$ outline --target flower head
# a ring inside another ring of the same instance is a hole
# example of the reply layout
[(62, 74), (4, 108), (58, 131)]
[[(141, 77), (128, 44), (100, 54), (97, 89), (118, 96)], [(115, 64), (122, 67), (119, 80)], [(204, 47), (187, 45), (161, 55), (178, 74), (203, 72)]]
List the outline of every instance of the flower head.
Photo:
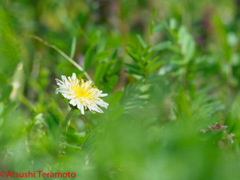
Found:
[(91, 80), (86, 82), (82, 79), (77, 79), (76, 75), (77, 74), (73, 73), (72, 77), (61, 76), (62, 80), (56, 79), (58, 87), (56, 91), (61, 93), (66, 99), (68, 99), (70, 104), (77, 107), (79, 109), (80, 109), (82, 114), (84, 114), (84, 110), (85, 110), (89, 109), (92, 113), (99, 112), (99, 113), (103, 113), (103, 111), (97, 106), (101, 106), (107, 109), (108, 105), (109, 104), (105, 102), (99, 97), (103, 97), (108, 95), (106, 94), (102, 94), (102, 91), (99, 90), (91, 84)]

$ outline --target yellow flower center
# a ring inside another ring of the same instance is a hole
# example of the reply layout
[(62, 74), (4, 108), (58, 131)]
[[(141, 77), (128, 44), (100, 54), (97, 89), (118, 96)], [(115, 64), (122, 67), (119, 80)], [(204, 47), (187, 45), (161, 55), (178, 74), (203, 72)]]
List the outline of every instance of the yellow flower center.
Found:
[(95, 100), (97, 93), (96, 88), (91, 86), (91, 85), (87, 87), (86, 86), (86, 82), (85, 84), (84, 80), (80, 79), (78, 84), (73, 81), (71, 83), (71, 88), (74, 92), (76, 96), (76, 99), (80, 99), (79, 100), (88, 104), (85, 100), (92, 101), (96, 101), (96, 98)]

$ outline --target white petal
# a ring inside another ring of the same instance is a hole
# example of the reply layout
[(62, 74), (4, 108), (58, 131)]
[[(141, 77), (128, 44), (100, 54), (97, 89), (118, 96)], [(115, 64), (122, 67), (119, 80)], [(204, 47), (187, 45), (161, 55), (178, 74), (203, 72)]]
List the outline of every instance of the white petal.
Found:
[(89, 108), (90, 110), (90, 108), (95, 111), (100, 113), (104, 113), (103, 112), (97, 105), (93, 103), (93, 104), (88, 106)]
[(100, 97), (104, 97), (109, 95), (106, 93), (104, 94), (100, 94)]
[(82, 114), (84, 114), (84, 110), (83, 105), (79, 102), (77, 106), (78, 109), (80, 109)]
[(78, 105), (77, 104), (77, 99), (71, 99), (69, 103), (73, 105), (74, 106)]
[[(92, 113), (96, 113), (97, 112), (101, 113), (103, 112), (101, 108), (100, 107), (108, 108), (109, 104), (103, 101), (100, 97), (104, 97), (108, 95), (109, 94), (103, 93), (102, 95), (102, 91), (101, 91), (94, 87), (92, 87), (92, 82), (90, 81), (83, 82), (85, 81), (82, 78), (81, 80), (77, 79), (76, 75), (74, 72), (71, 77), (61, 76), (62, 80), (60, 80), (56, 79), (57, 85), (59, 86), (56, 91), (56, 92), (60, 92), (63, 96), (65, 98), (69, 100), (69, 104), (74, 105), (72, 106), (77, 106), (78, 109), (80, 109), (82, 114), (84, 114), (84, 109), (89, 109)], [(85, 92), (82, 93), (88, 93), (87, 97), (86, 95), (81, 97), (81, 91), (85, 91)], [(75, 93), (78, 92), (78, 98)], [(72, 83), (73, 84), (75, 85), (73, 87)], [(86, 92), (87, 89), (88, 92)]]
[(66, 76), (64, 76), (62, 75), (61, 77), (64, 82), (66, 80)]
[(109, 104), (103, 101), (96, 101), (95, 103), (100, 106), (101, 106), (107, 109), (109, 105)]
[(75, 80), (76, 78), (76, 74), (74, 72), (72, 75), (72, 79)]

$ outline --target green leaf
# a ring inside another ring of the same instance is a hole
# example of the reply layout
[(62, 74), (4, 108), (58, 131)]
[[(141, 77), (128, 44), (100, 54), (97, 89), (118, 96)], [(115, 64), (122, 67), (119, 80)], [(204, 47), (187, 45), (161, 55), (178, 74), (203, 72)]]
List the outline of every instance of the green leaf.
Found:
[(7, 116), (13, 112), (17, 106), (17, 103), (15, 102), (10, 104), (5, 108), (5, 109), (2, 115), (2, 117), (6, 117)]
[(226, 117), (225, 121), (225, 125), (229, 125), (232, 121), (232, 114), (233, 113), (229, 112)]
[(119, 105), (120, 106), (115, 106), (108, 115), (109, 119), (112, 120), (116, 119), (121, 116), (124, 112), (125, 108), (124, 110), (124, 107)]
[(95, 33), (93, 33), (90, 37), (91, 46), (95, 46), (98, 42), (99, 38), (97, 34)]
[(62, 68), (66, 68), (67, 66), (71, 66), (72, 64), (68, 61), (64, 61), (66, 62), (62, 62), (57, 65), (57, 68), (61, 69)]
[(60, 108), (56, 102), (52, 97), (51, 99), (53, 104), (60, 114), (62, 119), (64, 118), (64, 115)]
[(116, 58), (118, 54), (118, 49), (116, 49), (113, 54), (111, 58), (112, 59), (116, 59)]
[(150, 51), (147, 55), (147, 57), (146, 55), (143, 61), (145, 64), (149, 59), (153, 54), (154, 54), (155, 50)]
[(152, 19), (150, 22), (150, 34), (153, 35), (154, 31), (154, 21)]
[(87, 51), (85, 56), (84, 65), (84, 69), (85, 71), (88, 70), (91, 65), (93, 57), (93, 48), (90, 47)]
[(12, 90), (13, 89), (11, 85), (8, 85), (4, 86), (2, 91), (0, 101), (2, 101), (8, 98), (9, 98), (10, 94), (11, 94)]
[(138, 66), (126, 63), (124, 64), (131, 68), (137, 71), (141, 71), (141, 68)]
[(91, 134), (89, 133), (87, 134), (86, 134), (82, 142), (82, 147), (84, 148), (85, 143), (87, 143), (87, 141), (89, 138)]
[(139, 61), (138, 55), (137, 55), (133, 52), (132, 52), (131, 48), (127, 47), (126, 49), (128, 53), (137, 64)]
[(155, 6), (153, 9), (153, 18), (155, 21), (157, 14), (157, 8)]
[(112, 95), (111, 96), (109, 100), (108, 99), (109, 107), (110, 108), (116, 106), (118, 102), (119, 102), (123, 95), (123, 92), (120, 90), (116, 92)]
[(229, 32), (227, 35), (227, 42), (229, 46), (235, 46), (237, 44), (239, 40), (237, 34), (236, 34), (233, 32)]
[(168, 50), (170, 50), (174, 52), (174, 53), (181, 54), (181, 50), (179, 46), (177, 44), (173, 44), (169, 46), (168, 45)]
[(165, 22), (162, 23), (156, 26), (155, 27), (153, 31), (155, 33), (160, 31), (164, 29), (167, 25), (167, 23)]
[(142, 52), (141, 55), (143, 56), (147, 56), (145, 55), (149, 53), (148, 52), (151, 47), (149, 44)]
[(106, 93), (110, 93), (114, 88), (118, 81), (119, 77), (116, 75), (115, 75), (111, 77), (104, 86), (103, 92)]
[(186, 60), (181, 59), (183, 58), (174, 58), (170, 61), (174, 64), (179, 65), (184, 65), (188, 63), (188, 61)]
[(142, 72), (141, 72), (128, 68), (129, 69), (125, 70), (125, 72), (131, 74), (135, 74), (143, 76)]
[(107, 51), (103, 51), (99, 53), (98, 53), (95, 58), (97, 59), (95, 60), (102, 60), (106, 59), (110, 57), (110, 53)]
[(69, 143), (62, 142), (60, 143), (66, 146), (70, 147), (81, 150), (81, 147), (74, 145), (69, 144)]
[(145, 67), (148, 69), (159, 59), (159, 56), (158, 56), (154, 58), (148, 63), (149, 64)]
[(98, 43), (96, 49), (97, 54), (103, 51), (104, 51), (106, 43), (106, 39), (105, 38), (101, 38)]
[(143, 48), (146, 48), (147, 46), (144, 41), (140, 35), (137, 35), (137, 38), (139, 42)]
[(7, 83), (7, 78), (1, 71), (0, 73), (0, 86), (2, 86)]
[(129, 41), (129, 46), (128, 46), (135, 54), (137, 51), (135, 42), (134, 44), (130, 42)]
[(96, 69), (95, 75), (94, 76), (94, 80), (95, 84), (98, 84), (103, 78), (105, 74), (108, 64), (106, 63), (102, 63), (98, 65)]
[(184, 61), (189, 62), (192, 58), (194, 56), (195, 50), (195, 43), (193, 38), (188, 32), (186, 28), (187, 27), (181, 26), (178, 32), (178, 36), (179, 40), (178, 41), (181, 46), (181, 51), (184, 56)]
[(178, 25), (178, 23), (176, 19), (172, 18), (171, 18), (169, 22), (170, 29), (173, 30), (177, 29)]
[(4, 110), (4, 106), (2, 102), (0, 102), (0, 118)]
[(172, 44), (170, 41), (166, 41), (166, 42), (161, 43), (155, 46), (154, 49), (156, 51), (160, 51), (165, 49)]
[(154, 71), (163, 65), (163, 62), (159, 62), (154, 65), (153, 66), (149, 71), (149, 73), (150, 73)]
[(77, 15), (77, 19), (78, 21), (80, 26), (83, 27), (84, 27), (84, 25), (86, 22), (87, 18), (87, 14), (83, 13), (84, 12), (79, 12), (78, 17)]
[(121, 69), (124, 63), (123, 62), (119, 62), (121, 63), (116, 64), (114, 68), (112, 70), (108, 71), (108, 75), (110, 76), (115, 74), (119, 72)]
[(72, 59), (75, 53), (77, 41), (76, 37), (74, 37), (72, 41), (71, 48), (70, 56)]

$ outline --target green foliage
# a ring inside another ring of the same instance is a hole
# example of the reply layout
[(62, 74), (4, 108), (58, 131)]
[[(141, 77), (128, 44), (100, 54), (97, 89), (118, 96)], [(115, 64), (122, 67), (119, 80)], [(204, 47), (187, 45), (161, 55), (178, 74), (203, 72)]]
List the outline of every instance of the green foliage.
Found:
[(93, 57), (93, 49), (91, 48), (89, 48), (86, 53), (86, 55), (84, 61), (84, 69), (85, 71), (88, 70), (91, 65)]
[(163, 65), (163, 62), (158, 61), (159, 59), (159, 57), (153, 57), (154, 53), (155, 53), (155, 49), (152, 49), (151, 51), (151, 47), (149, 44), (148, 47), (139, 35), (137, 36), (138, 42), (135, 47), (133, 44), (130, 44), (126, 49), (128, 53), (131, 57), (135, 63), (136, 64), (132, 64), (124, 63), (126, 64), (128, 68), (128, 69), (124, 71), (131, 74), (139, 75), (147, 79), (148, 75)]
[[(60, 1), (56, 0), (36, 1), (29, 0), (19, 1), (1, 0), (0, 5), (0, 176), (2, 171), (21, 172), (75, 172), (77, 177), (65, 179), (98, 179), (109, 180), (128, 179), (135, 180), (184, 179), (234, 180), (239, 178), (240, 106), (240, 90), (239, 22), (239, 1), (181, 1), (171, 0), (162, 2), (142, 0), (130, 1), (125, 0), (97, 1)], [(54, 94), (57, 87), (55, 79), (60, 79), (61, 75), (70, 76), (75, 72), (77, 77), (93, 81), (94, 86), (109, 95), (101, 99), (109, 104), (102, 114), (98, 113), (94, 114), (86, 109), (84, 116), (79, 109), (70, 107), (68, 100), (60, 94)], [(46, 179), (37, 177), (33, 179)]]

